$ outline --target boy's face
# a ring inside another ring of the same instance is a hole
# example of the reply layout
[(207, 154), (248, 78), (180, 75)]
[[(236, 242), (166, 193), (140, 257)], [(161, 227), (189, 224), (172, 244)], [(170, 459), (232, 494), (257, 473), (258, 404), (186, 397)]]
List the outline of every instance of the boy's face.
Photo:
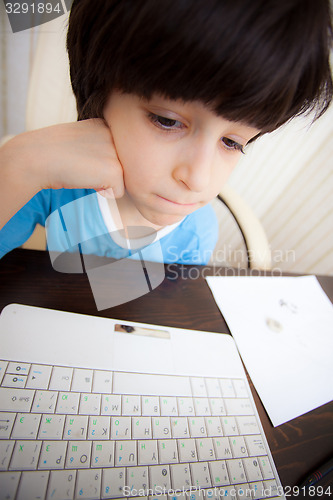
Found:
[(126, 203), (128, 213), (138, 212), (155, 227), (161, 227), (172, 224), (211, 201), (220, 191), (241, 156), (241, 150), (251, 138), (258, 134), (259, 130), (240, 123), (230, 122), (218, 116), (199, 102), (186, 102), (170, 100), (157, 96), (148, 101), (143, 100), (135, 95), (113, 92), (105, 107), (104, 116), (111, 130), (116, 150), (123, 168), (126, 193), (119, 205)]

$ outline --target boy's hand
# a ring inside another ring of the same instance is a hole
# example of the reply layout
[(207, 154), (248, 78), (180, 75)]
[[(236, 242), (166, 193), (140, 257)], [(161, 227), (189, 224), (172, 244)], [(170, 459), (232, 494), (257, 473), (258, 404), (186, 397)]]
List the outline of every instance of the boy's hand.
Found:
[(123, 196), (124, 192), (123, 170), (116, 153), (110, 129), (101, 119), (91, 119), (83, 121), (58, 125), (22, 134), (22, 147), (21, 154), (31, 158), (31, 161), (37, 162), (37, 174), (40, 179), (39, 183), (40, 189), (81, 188), (90, 188), (99, 191), (105, 189), (112, 188), (116, 198)]
[(124, 190), (123, 170), (117, 155), (110, 130), (102, 119), (90, 119), (83, 121), (57, 125), (21, 134), (15, 137), (0, 148), (0, 228), (28, 201), (39, 191), (43, 189), (78, 188), (94, 189), (106, 195), (111, 187), (116, 198), (123, 197)]

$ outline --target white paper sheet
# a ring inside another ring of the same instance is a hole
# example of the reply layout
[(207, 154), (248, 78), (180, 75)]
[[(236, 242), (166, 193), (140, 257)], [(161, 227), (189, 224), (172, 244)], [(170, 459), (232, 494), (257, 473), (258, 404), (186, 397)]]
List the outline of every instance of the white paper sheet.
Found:
[(315, 276), (293, 277), (219, 277), (207, 277), (207, 282), (235, 340), (244, 363), (266, 410), (274, 426), (279, 425), (328, 402), (333, 399), (333, 306), (318, 282)]

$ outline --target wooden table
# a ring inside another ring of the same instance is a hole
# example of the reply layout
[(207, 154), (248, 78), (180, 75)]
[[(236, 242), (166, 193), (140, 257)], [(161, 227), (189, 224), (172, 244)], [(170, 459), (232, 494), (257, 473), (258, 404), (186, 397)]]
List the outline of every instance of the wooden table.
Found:
[[(234, 275), (235, 270), (226, 268), (166, 265), (166, 277), (160, 286), (148, 294), (123, 305), (98, 312), (96, 307), (86, 274), (63, 274), (53, 270), (47, 252), (18, 249), (10, 253), (0, 260), (0, 310), (9, 303), (18, 303), (112, 318), (185, 328), (216, 332), (230, 332), (214, 300), (205, 280), (206, 275)], [(333, 456), (333, 401), (274, 429), (271, 424), (258, 396), (250, 380), (251, 388), (282, 484), (288, 493), (288, 488), (298, 484), (310, 471)], [(333, 277), (323, 276), (318, 278), (323, 288), (333, 302)], [(320, 484), (324, 486), (331, 486), (331, 497), (323, 495), (324, 499), (333, 498), (333, 476), (328, 474)], [(290, 494), (286, 498), (301, 498), (297, 495)]]

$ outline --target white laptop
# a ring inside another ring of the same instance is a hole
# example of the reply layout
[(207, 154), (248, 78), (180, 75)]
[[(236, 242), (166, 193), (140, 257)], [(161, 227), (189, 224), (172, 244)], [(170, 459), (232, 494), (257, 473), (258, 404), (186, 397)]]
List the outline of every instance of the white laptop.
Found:
[(105, 499), (182, 500), (259, 499), (285, 498), (235, 344), (230, 335), (163, 327), (89, 316), (27, 306), (11, 304), (1, 312), (0, 323), (0, 499), (32, 500)]

